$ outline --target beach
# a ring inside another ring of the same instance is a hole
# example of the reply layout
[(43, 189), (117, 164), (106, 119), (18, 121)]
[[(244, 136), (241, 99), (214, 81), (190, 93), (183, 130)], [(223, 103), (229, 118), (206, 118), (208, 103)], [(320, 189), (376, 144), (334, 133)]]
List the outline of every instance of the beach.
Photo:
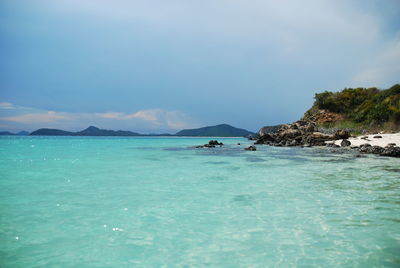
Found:
[[(381, 134), (376, 134), (362, 135), (348, 138), (347, 140), (351, 142), (351, 146), (360, 146), (360, 145), (368, 143), (372, 146), (377, 146), (384, 147), (388, 145), (389, 144), (395, 144), (396, 146), (400, 146), (400, 131), (399, 133)], [(328, 143), (333, 143), (340, 146), (342, 141), (342, 139), (337, 140), (325, 142)]]

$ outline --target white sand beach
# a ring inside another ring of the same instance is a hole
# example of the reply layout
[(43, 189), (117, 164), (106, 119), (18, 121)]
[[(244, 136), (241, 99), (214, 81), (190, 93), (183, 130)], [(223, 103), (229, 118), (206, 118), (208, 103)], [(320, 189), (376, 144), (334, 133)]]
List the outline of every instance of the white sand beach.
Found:
[[(400, 146), (400, 132), (396, 133), (388, 134), (377, 134), (363, 135), (355, 137), (352, 137), (348, 139), (351, 143), (351, 146), (360, 146), (361, 144), (365, 144), (367, 143), (373, 146), (377, 145), (378, 146), (384, 147), (390, 143), (394, 143), (397, 145), (395, 146)], [(335, 143), (336, 145), (340, 145), (342, 140), (337, 140), (333, 142), (331, 141), (325, 143)], [(382, 138), (373, 138), (376, 136), (380, 136)]]

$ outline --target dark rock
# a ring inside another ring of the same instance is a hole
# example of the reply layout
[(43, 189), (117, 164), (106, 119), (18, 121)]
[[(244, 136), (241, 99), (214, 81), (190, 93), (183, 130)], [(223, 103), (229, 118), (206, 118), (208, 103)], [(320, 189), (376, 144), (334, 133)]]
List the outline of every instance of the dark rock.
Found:
[(216, 146), (220, 146), (225, 145), (221, 142), (216, 141), (218, 140), (210, 140), (208, 144), (201, 145), (195, 146), (193, 147), (196, 148), (215, 148)]
[(254, 146), (250, 146), (243, 149), (245, 150), (252, 151), (256, 151), (256, 147)]
[(399, 157), (400, 157), (400, 147), (396, 146), (388, 146), (382, 149), (384, 150), (379, 154), (382, 156)]
[(379, 146), (372, 146), (369, 144), (363, 144), (365, 145), (361, 145), (359, 151), (363, 153), (377, 154), (381, 154), (384, 150), (384, 148)]
[(239, 143), (237, 143), (237, 145), (242, 145)]
[(368, 136), (364, 136), (362, 137), (360, 138), (362, 139), (368, 139)]
[(378, 135), (374, 136), (372, 137), (374, 138), (382, 138), (382, 136)]
[(348, 130), (337, 130), (334, 135), (317, 132), (316, 126), (314, 122), (304, 120), (300, 120), (291, 124), (281, 125), (277, 131), (273, 133), (266, 133), (263, 131), (259, 132), (260, 136), (254, 144), (266, 144), (276, 146), (326, 146), (325, 142), (337, 139), (346, 139), (350, 136)]
[(389, 143), (389, 145), (388, 143), (386, 147), (395, 146), (396, 146), (396, 143)]
[(343, 139), (341, 143), (341, 147), (347, 147), (351, 145), (351, 142), (349, 140), (345, 139)]
[(217, 145), (221, 146), (224, 145), (222, 142), (218, 142), (217, 140), (210, 140), (208, 144), (208, 145), (212, 145), (216, 146)]
[(374, 146), (370, 147), (372, 148), (372, 153), (375, 154), (381, 154), (384, 150), (384, 148), (379, 146)]
[(338, 130), (334, 133), (333, 137), (335, 140), (342, 139), (347, 139), (351, 136), (350, 135), (349, 131), (345, 130)]
[(267, 144), (267, 142), (276, 142), (276, 138), (270, 133), (268, 133), (264, 135), (259, 138), (255, 143), (256, 144)]

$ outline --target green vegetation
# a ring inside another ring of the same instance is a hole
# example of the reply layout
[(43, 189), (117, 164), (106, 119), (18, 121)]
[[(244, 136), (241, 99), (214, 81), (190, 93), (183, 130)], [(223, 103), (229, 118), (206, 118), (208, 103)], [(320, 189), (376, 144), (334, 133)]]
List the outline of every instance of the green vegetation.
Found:
[(347, 88), (339, 92), (331, 92), (327, 91), (315, 94), (315, 101), (313, 107), (305, 113), (305, 118), (309, 118), (319, 110), (325, 110), (342, 115), (344, 119), (340, 122), (335, 122), (334, 125), (348, 125), (356, 128), (379, 129), (377, 128), (392, 129), (398, 129), (400, 125), (400, 84), (397, 84), (386, 90), (380, 90), (376, 88)]

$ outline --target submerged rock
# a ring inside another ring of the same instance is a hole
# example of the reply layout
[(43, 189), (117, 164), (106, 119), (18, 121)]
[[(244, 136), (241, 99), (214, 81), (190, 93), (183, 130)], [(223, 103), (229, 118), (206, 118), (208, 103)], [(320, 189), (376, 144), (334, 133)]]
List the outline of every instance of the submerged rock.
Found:
[(243, 149), (245, 150), (252, 151), (256, 151), (257, 150), (255, 146), (250, 146)]

